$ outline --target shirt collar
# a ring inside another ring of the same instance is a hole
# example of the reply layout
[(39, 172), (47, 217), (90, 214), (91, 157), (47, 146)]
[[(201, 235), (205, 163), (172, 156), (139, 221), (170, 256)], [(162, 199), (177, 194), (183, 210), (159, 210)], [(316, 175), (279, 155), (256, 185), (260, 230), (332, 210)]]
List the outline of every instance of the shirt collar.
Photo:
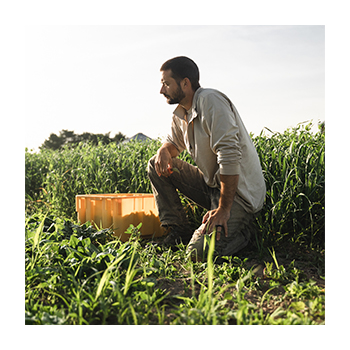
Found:
[(192, 111), (190, 118), (191, 119), (187, 121), (186, 119), (187, 112), (185, 108), (184, 108), (180, 105), (177, 106), (173, 113), (178, 117), (181, 119), (186, 121), (189, 123), (193, 121), (193, 119), (197, 117), (196, 105), (199, 93), (202, 89), (201, 87), (196, 90), (194, 95), (193, 98), (191, 109)]

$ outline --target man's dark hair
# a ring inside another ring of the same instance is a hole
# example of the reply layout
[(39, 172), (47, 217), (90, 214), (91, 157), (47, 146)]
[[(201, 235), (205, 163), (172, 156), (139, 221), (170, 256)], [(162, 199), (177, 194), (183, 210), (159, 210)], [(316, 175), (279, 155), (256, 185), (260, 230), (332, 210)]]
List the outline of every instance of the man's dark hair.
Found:
[(171, 59), (165, 62), (162, 66), (160, 70), (161, 71), (171, 70), (172, 76), (178, 84), (186, 77), (190, 80), (193, 90), (196, 91), (200, 87), (199, 80), (199, 69), (194, 61), (184, 56), (180, 56)]

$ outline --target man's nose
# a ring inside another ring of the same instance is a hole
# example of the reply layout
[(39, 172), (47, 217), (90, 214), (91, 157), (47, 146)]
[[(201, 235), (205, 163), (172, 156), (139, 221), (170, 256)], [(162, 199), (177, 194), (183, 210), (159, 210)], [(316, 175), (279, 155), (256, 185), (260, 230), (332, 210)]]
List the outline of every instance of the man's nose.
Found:
[(160, 94), (164, 94), (164, 87), (163, 84), (160, 90)]

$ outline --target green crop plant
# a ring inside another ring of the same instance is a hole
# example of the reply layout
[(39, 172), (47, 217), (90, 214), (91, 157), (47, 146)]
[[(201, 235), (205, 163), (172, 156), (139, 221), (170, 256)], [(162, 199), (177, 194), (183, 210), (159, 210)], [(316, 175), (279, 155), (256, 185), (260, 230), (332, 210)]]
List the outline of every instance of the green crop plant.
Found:
[(320, 132), (313, 135), (310, 131), (310, 125), (304, 126), (300, 125), (296, 128), (280, 133), (274, 133), (270, 138), (262, 134), (254, 139), (255, 144), (260, 158), (267, 188), (266, 203), (258, 218), (261, 245), (275, 245), (279, 241), (291, 240), (297, 243), (307, 244), (311, 246), (324, 246), (324, 218), (325, 196), (325, 135)]

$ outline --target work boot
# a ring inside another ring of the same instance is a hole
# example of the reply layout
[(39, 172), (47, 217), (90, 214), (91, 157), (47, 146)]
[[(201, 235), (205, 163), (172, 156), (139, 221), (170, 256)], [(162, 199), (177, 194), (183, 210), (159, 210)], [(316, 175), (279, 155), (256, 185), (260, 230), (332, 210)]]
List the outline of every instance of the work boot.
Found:
[(192, 231), (188, 228), (174, 225), (175, 226), (168, 226), (166, 227), (168, 232), (165, 238), (162, 242), (161, 244), (166, 247), (174, 247), (179, 244), (184, 243), (182, 244), (187, 245), (191, 239), (192, 235)]

